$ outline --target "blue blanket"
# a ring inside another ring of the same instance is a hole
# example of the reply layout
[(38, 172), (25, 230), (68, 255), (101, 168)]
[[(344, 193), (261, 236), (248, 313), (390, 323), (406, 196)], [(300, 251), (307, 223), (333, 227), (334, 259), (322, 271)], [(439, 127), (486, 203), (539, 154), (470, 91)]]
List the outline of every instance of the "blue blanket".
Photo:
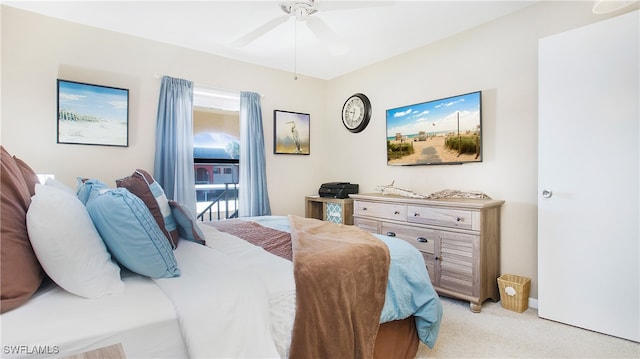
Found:
[[(386, 244), (389, 249), (391, 260), (385, 301), (380, 320), (381, 323), (403, 319), (414, 315), (420, 340), (432, 349), (438, 336), (443, 311), (441, 302), (431, 283), (422, 255), (416, 248), (401, 239), (374, 234), (379, 239)], [(281, 216), (264, 216), (260, 217), (248, 217), (242, 219), (253, 221), (267, 227), (282, 231), (290, 232), (289, 223), (287, 217)]]

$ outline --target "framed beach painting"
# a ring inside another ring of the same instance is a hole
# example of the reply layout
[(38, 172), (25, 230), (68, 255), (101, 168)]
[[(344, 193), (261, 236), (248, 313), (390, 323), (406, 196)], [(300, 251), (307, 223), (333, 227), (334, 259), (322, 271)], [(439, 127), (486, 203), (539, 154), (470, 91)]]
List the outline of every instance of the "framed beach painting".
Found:
[(387, 164), (393, 166), (437, 165), (446, 164), (458, 164), (478, 162), (482, 162), (482, 130), (481, 91), (474, 92), (390, 109), (386, 110), (386, 126)]
[(274, 154), (285, 154), (310, 155), (310, 115), (308, 114), (285, 111), (278, 110), (274, 110)]
[(64, 144), (78, 144), (128, 147), (128, 118), (129, 90), (125, 89), (77, 82), (57, 79), (57, 143)]

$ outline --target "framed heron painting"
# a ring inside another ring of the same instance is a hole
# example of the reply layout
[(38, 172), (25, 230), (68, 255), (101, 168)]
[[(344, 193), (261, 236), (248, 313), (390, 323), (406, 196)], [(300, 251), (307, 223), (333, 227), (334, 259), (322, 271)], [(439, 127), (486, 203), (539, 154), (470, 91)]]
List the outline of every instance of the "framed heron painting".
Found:
[(310, 114), (293, 112), (278, 110), (274, 110), (274, 154), (285, 154), (310, 155)]

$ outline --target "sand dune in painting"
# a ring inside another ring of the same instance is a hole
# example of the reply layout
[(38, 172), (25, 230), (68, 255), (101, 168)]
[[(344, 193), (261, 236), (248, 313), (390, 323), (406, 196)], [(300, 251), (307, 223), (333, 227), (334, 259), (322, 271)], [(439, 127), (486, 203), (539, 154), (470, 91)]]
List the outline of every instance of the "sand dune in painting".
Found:
[(97, 144), (102, 145), (127, 146), (127, 124), (122, 122), (97, 119), (92, 120), (60, 120), (58, 123), (58, 132), (59, 136), (58, 141), (62, 143)]
[[(448, 163), (463, 162), (478, 161), (475, 154), (460, 154), (459, 156), (457, 151), (453, 151), (445, 147), (445, 143), (446, 135), (430, 137), (425, 141), (413, 141), (414, 153), (397, 159), (389, 160), (388, 165), (410, 165), (432, 163)], [(392, 140), (391, 143), (399, 143), (400, 141)]]

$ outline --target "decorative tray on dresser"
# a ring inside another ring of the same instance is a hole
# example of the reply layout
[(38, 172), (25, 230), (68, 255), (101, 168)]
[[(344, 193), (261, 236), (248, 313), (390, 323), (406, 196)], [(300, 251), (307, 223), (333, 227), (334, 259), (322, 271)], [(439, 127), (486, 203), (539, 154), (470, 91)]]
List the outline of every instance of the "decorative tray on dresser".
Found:
[(397, 237), (414, 245), (422, 254), (434, 288), (439, 294), (469, 301), (471, 311), (480, 313), (482, 303), (489, 298), (495, 301), (500, 300), (497, 279), (500, 274), (500, 209), (504, 201), (485, 199), (440, 199), (432, 200), (374, 193), (372, 194), (350, 194), (354, 201), (354, 225), (371, 232)]

